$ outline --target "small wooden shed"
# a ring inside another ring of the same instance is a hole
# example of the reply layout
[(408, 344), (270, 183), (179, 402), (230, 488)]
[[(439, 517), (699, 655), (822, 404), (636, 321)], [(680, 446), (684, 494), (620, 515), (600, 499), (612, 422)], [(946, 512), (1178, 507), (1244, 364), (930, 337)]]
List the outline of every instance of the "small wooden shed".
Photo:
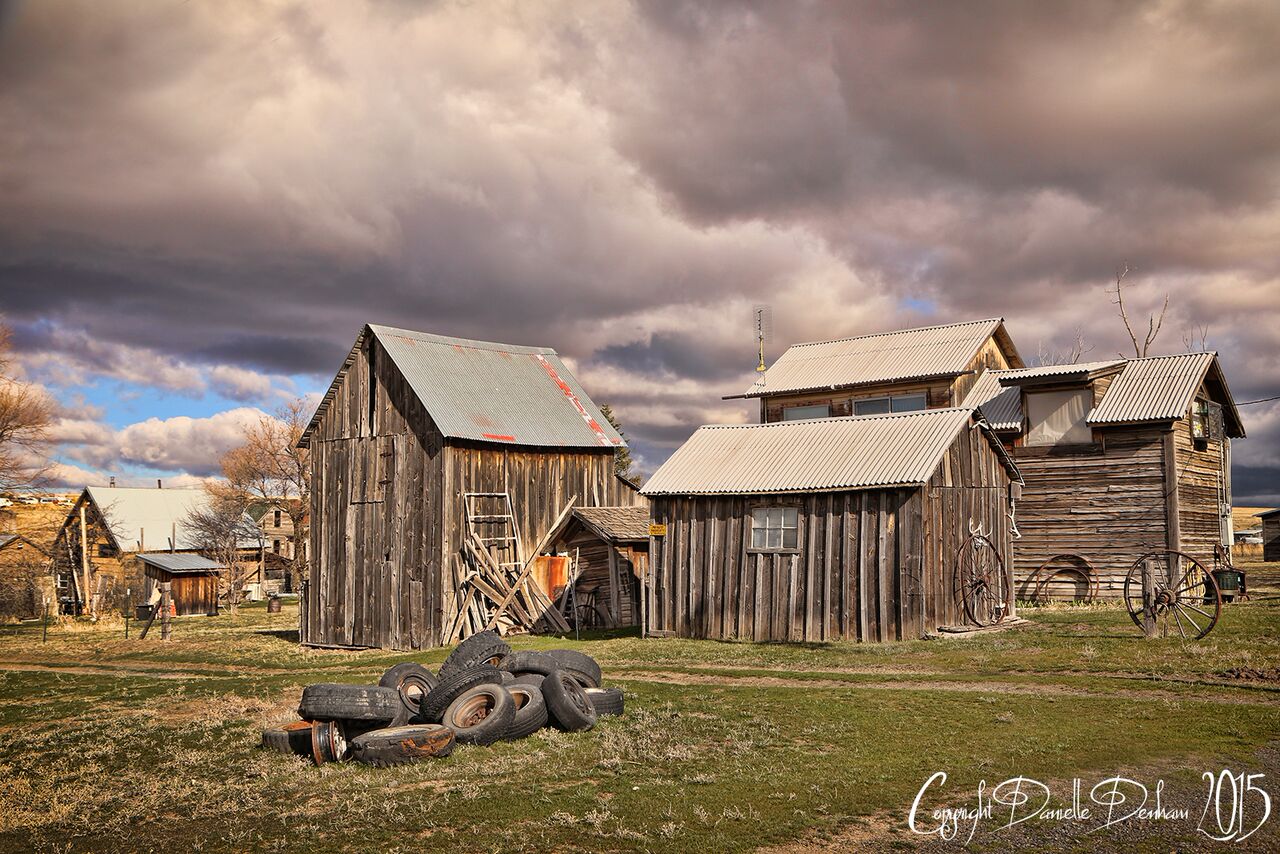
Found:
[(218, 615), (219, 576), (226, 566), (196, 554), (184, 553), (141, 553), (135, 556), (143, 564), (144, 584), (144, 601), (149, 601), (158, 584), (165, 582), (171, 582), (171, 596), (175, 615)]
[(1270, 562), (1280, 561), (1280, 509), (1275, 509), (1263, 513), (1257, 514), (1262, 523), (1263, 560)]
[[(591, 623), (599, 622), (609, 627), (641, 625), (641, 585), (648, 572), (649, 526), (649, 510), (647, 504), (640, 506), (620, 506), (577, 508), (550, 540), (549, 553), (576, 558), (574, 600), (579, 608), (591, 610), (599, 617)], [(559, 591), (548, 589), (553, 596)]]
[[(654, 475), (640, 491), (649, 498), (656, 535), (651, 539), (648, 635), (765, 641), (894, 640), (917, 638), (966, 619), (952, 578), (957, 551), (980, 528), (1006, 559), (1010, 551), (1011, 484), (1021, 479), (1005, 448), (972, 409), (948, 408), (901, 414), (700, 428)], [(1013, 610), (1012, 583), (1005, 583), (1007, 613)]]

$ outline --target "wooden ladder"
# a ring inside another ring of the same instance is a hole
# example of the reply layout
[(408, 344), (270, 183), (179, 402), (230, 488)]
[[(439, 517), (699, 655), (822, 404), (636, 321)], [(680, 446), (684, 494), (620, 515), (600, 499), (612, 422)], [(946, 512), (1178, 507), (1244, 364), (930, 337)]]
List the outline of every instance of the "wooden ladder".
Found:
[[(523, 550), (518, 527), (515, 522), (513, 506), (509, 493), (505, 492), (464, 493), (464, 514), (468, 532), (473, 535), (488, 549), (496, 564), (504, 570), (512, 568), (518, 571), (523, 567)], [(477, 505), (486, 503), (499, 505), (488, 509), (495, 512), (479, 512)]]

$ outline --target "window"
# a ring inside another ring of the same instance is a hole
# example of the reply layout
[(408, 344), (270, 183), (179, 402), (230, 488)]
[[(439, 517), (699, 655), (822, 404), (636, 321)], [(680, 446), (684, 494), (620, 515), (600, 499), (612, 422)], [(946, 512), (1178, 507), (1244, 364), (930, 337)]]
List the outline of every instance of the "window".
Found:
[(1092, 391), (1088, 389), (1069, 391), (1029, 393), (1026, 396), (1029, 427), (1026, 446), (1045, 446), (1075, 444), (1088, 444), (1092, 442), (1092, 429), (1085, 423), (1092, 399)]
[(279, 528), (281, 525), (281, 511), (278, 509), (274, 511), (273, 519), (273, 523), (274, 527)]
[(281, 541), (278, 539), (273, 539), (272, 544), (272, 550), (274, 554), (279, 555), (281, 550)]
[(98, 557), (105, 558), (115, 557), (116, 553), (114, 547), (108, 543), (99, 543), (97, 546)]
[(798, 507), (762, 507), (752, 509), (751, 550), (766, 551), (794, 550), (798, 547)]
[(830, 416), (830, 408), (828, 404), (821, 404), (817, 405), (788, 406), (783, 409), (783, 420), (788, 421), (821, 418), (826, 418)]
[(871, 415), (918, 411), (927, 409), (927, 392), (860, 399), (853, 400), (854, 415)]

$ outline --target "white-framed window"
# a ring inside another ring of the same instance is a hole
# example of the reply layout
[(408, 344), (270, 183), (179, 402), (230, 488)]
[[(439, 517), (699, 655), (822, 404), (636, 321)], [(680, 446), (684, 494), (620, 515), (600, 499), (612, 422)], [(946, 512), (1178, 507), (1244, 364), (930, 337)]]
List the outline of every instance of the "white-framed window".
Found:
[(860, 416), (927, 410), (927, 393), (921, 392), (908, 394), (858, 399), (852, 401), (854, 415)]
[(1089, 388), (1069, 391), (1035, 392), (1026, 394), (1026, 409), (1029, 428), (1026, 440), (1026, 446), (1045, 446), (1093, 443), (1092, 431), (1086, 421), (1092, 402), (1092, 392)]
[(794, 550), (798, 548), (798, 507), (772, 506), (770, 507), (757, 507), (752, 510), (751, 549), (757, 551), (771, 551)]
[(783, 409), (782, 416), (784, 421), (826, 418), (830, 416), (830, 405), (825, 404), (810, 405), (788, 406)]

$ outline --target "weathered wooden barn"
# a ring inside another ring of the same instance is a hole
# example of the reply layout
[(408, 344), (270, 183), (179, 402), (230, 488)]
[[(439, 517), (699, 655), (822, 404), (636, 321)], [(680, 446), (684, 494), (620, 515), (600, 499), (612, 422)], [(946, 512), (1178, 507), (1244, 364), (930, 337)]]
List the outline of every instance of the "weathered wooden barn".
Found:
[(984, 370), (1023, 367), (1022, 361), (1000, 317), (982, 320), (865, 335), (828, 341), (797, 344), (789, 347), (745, 393), (727, 398), (759, 398), (761, 423), (789, 420), (881, 414), (960, 406)]
[(220, 575), (228, 567), (196, 554), (163, 552), (159, 553), (141, 553), (136, 555), (138, 562), (142, 564), (144, 578), (141, 602), (149, 602), (158, 585), (163, 582), (170, 583), (172, 614), (176, 616), (205, 615), (213, 616), (218, 614), (218, 604)]
[(0, 533), (0, 618), (6, 617), (29, 618), (42, 615), (46, 600), (51, 599), (52, 588), (48, 569), (49, 557), (45, 551), (31, 539), (16, 533)]
[(441, 645), (460, 608), (457, 594), (465, 571), (461, 554), (468, 516), (513, 517), (508, 531), (528, 551), (549, 531), (571, 498), (584, 507), (638, 503), (634, 489), (614, 474), (614, 452), (623, 442), (553, 350), (445, 337), (381, 326), (365, 326), (343, 364), (299, 443), (310, 448), (312, 479), (310, 575), (302, 596), (301, 641), (310, 645), (415, 649)]
[(1010, 451), (1027, 483), (1016, 511), (1020, 533), (1013, 562), (1021, 595), (1029, 594), (1028, 581), (1047, 561), (1063, 553), (1083, 557), (1097, 574), (1098, 594), (1106, 599), (1121, 596), (1124, 578), (1135, 558), (1154, 550), (1179, 550), (1212, 566), (1216, 548), (1231, 549), (1231, 441), (1246, 434), (1215, 353), (1191, 353), (1178, 355), (986, 372), (966, 403), (979, 406)]
[(1263, 560), (1269, 562), (1280, 561), (1280, 508), (1257, 514), (1262, 521)]
[(595, 627), (637, 626), (641, 624), (642, 585), (648, 573), (649, 525), (648, 502), (633, 506), (577, 508), (551, 536), (547, 551), (576, 559), (573, 609), (579, 612), (579, 623)]
[[(650, 500), (652, 521), (664, 533), (651, 539), (648, 635), (765, 641), (892, 640), (917, 638), (966, 620), (953, 575), (956, 556), (975, 529), (985, 531), (999, 552), (1009, 554), (1011, 488), (1020, 475), (1001, 443), (970, 409), (950, 408), (909, 413), (763, 424), (703, 426), (659, 468), (641, 491)], [(1012, 586), (1007, 584), (1006, 614), (1013, 611)]]

